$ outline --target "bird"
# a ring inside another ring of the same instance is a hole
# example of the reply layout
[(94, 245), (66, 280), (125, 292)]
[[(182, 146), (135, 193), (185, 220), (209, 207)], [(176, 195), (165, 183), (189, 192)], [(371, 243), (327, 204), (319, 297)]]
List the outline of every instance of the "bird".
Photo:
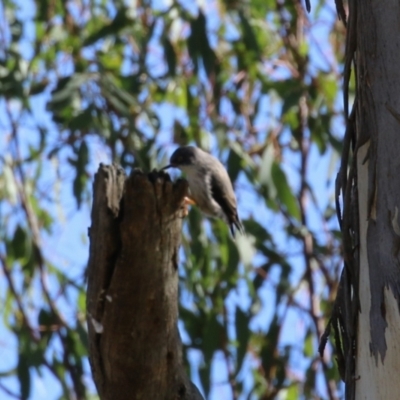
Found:
[(189, 184), (190, 196), (186, 203), (197, 205), (202, 212), (210, 217), (223, 219), (229, 226), (232, 236), (235, 237), (235, 229), (242, 234), (244, 233), (244, 227), (238, 215), (236, 198), (230, 178), (224, 166), (217, 158), (197, 147), (191, 146), (181, 146), (174, 151), (169, 160), (169, 164), (161, 169), (177, 168), (186, 174), (187, 180)]

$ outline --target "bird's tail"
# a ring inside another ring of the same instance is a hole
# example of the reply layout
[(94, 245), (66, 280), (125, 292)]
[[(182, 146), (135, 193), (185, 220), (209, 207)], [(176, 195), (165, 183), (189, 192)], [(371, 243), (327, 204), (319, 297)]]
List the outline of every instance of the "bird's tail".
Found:
[(229, 222), (230, 230), (233, 238), (235, 235), (236, 231), (243, 235), (245, 234), (245, 230), (243, 225), (241, 221), (238, 216), (234, 216)]

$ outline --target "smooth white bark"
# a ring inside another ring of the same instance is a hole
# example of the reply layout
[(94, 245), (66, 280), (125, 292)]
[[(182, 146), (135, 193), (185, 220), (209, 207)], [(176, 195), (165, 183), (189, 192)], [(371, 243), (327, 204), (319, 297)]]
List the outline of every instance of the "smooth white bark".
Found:
[[(371, 291), (367, 250), (367, 230), (368, 226), (367, 211), (368, 161), (363, 165), (369, 146), (369, 142), (359, 149), (357, 160), (358, 176), (359, 202), (360, 232), (360, 302), (362, 311), (359, 316), (357, 357), (356, 364), (356, 400), (398, 400), (400, 396), (400, 316), (398, 304), (390, 289), (384, 288), (384, 297), (386, 313), (386, 320), (388, 324), (385, 334), (387, 349), (384, 361), (379, 356), (377, 362), (370, 350), (370, 343), (371, 339), (370, 326)], [(372, 218), (377, 217), (374, 208), (371, 214)]]

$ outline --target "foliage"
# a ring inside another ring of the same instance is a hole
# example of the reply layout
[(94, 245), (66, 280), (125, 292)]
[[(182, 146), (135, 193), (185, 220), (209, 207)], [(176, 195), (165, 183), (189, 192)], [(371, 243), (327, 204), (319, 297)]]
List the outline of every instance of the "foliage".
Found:
[[(184, 230), (181, 272), (181, 325), (189, 371), (208, 398), (268, 399), (335, 398), (340, 394), (339, 377), (330, 354), (321, 360), (316, 351), (337, 287), (340, 266), (339, 243), (332, 203), (332, 168), (341, 143), (335, 133), (340, 127), (341, 111), (337, 101), (340, 78), (336, 59), (343, 51), (344, 29), (331, 8), (318, 2), (309, 16), (298, 2), (262, 1), (235, 2), (231, 0), (207, 1), (200, 7), (196, 2), (100, 1), (67, 2), (59, 0), (4, 1), (0, 15), (0, 119), (1, 123), (0, 218), (0, 244), (2, 321), (13, 362), (0, 364), (0, 389), (5, 395), (25, 399), (39, 395), (32, 382), (40, 378), (49, 383), (53, 398), (90, 398), (95, 393), (88, 369), (84, 304), (85, 274), (87, 239), (78, 244), (88, 224), (91, 179), (99, 161), (120, 163), (126, 170), (136, 166), (148, 170), (165, 164), (174, 144), (194, 143), (211, 151), (225, 162), (239, 197), (239, 207), (247, 233), (233, 242), (225, 225), (219, 221), (205, 221), (196, 209), (191, 210)], [(74, 237), (73, 248), (59, 248), (60, 232), (73, 222), (71, 215), (79, 216), (68, 232)]]

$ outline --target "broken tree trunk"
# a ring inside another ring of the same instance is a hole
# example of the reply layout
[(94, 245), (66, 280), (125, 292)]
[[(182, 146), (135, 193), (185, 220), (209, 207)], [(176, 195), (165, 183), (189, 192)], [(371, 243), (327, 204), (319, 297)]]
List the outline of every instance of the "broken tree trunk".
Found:
[(166, 173), (154, 173), (147, 175), (135, 170), (128, 179), (120, 167), (101, 165), (95, 177), (92, 213), (92, 225), (90, 229), (90, 251), (88, 269), (87, 310), (89, 341), (89, 357), (95, 383), (101, 400), (164, 399), (198, 400), (203, 398), (188, 378), (183, 367), (181, 344), (177, 326), (178, 316), (178, 253), (181, 235), (182, 201), (187, 191), (187, 183), (181, 180), (173, 184)]

